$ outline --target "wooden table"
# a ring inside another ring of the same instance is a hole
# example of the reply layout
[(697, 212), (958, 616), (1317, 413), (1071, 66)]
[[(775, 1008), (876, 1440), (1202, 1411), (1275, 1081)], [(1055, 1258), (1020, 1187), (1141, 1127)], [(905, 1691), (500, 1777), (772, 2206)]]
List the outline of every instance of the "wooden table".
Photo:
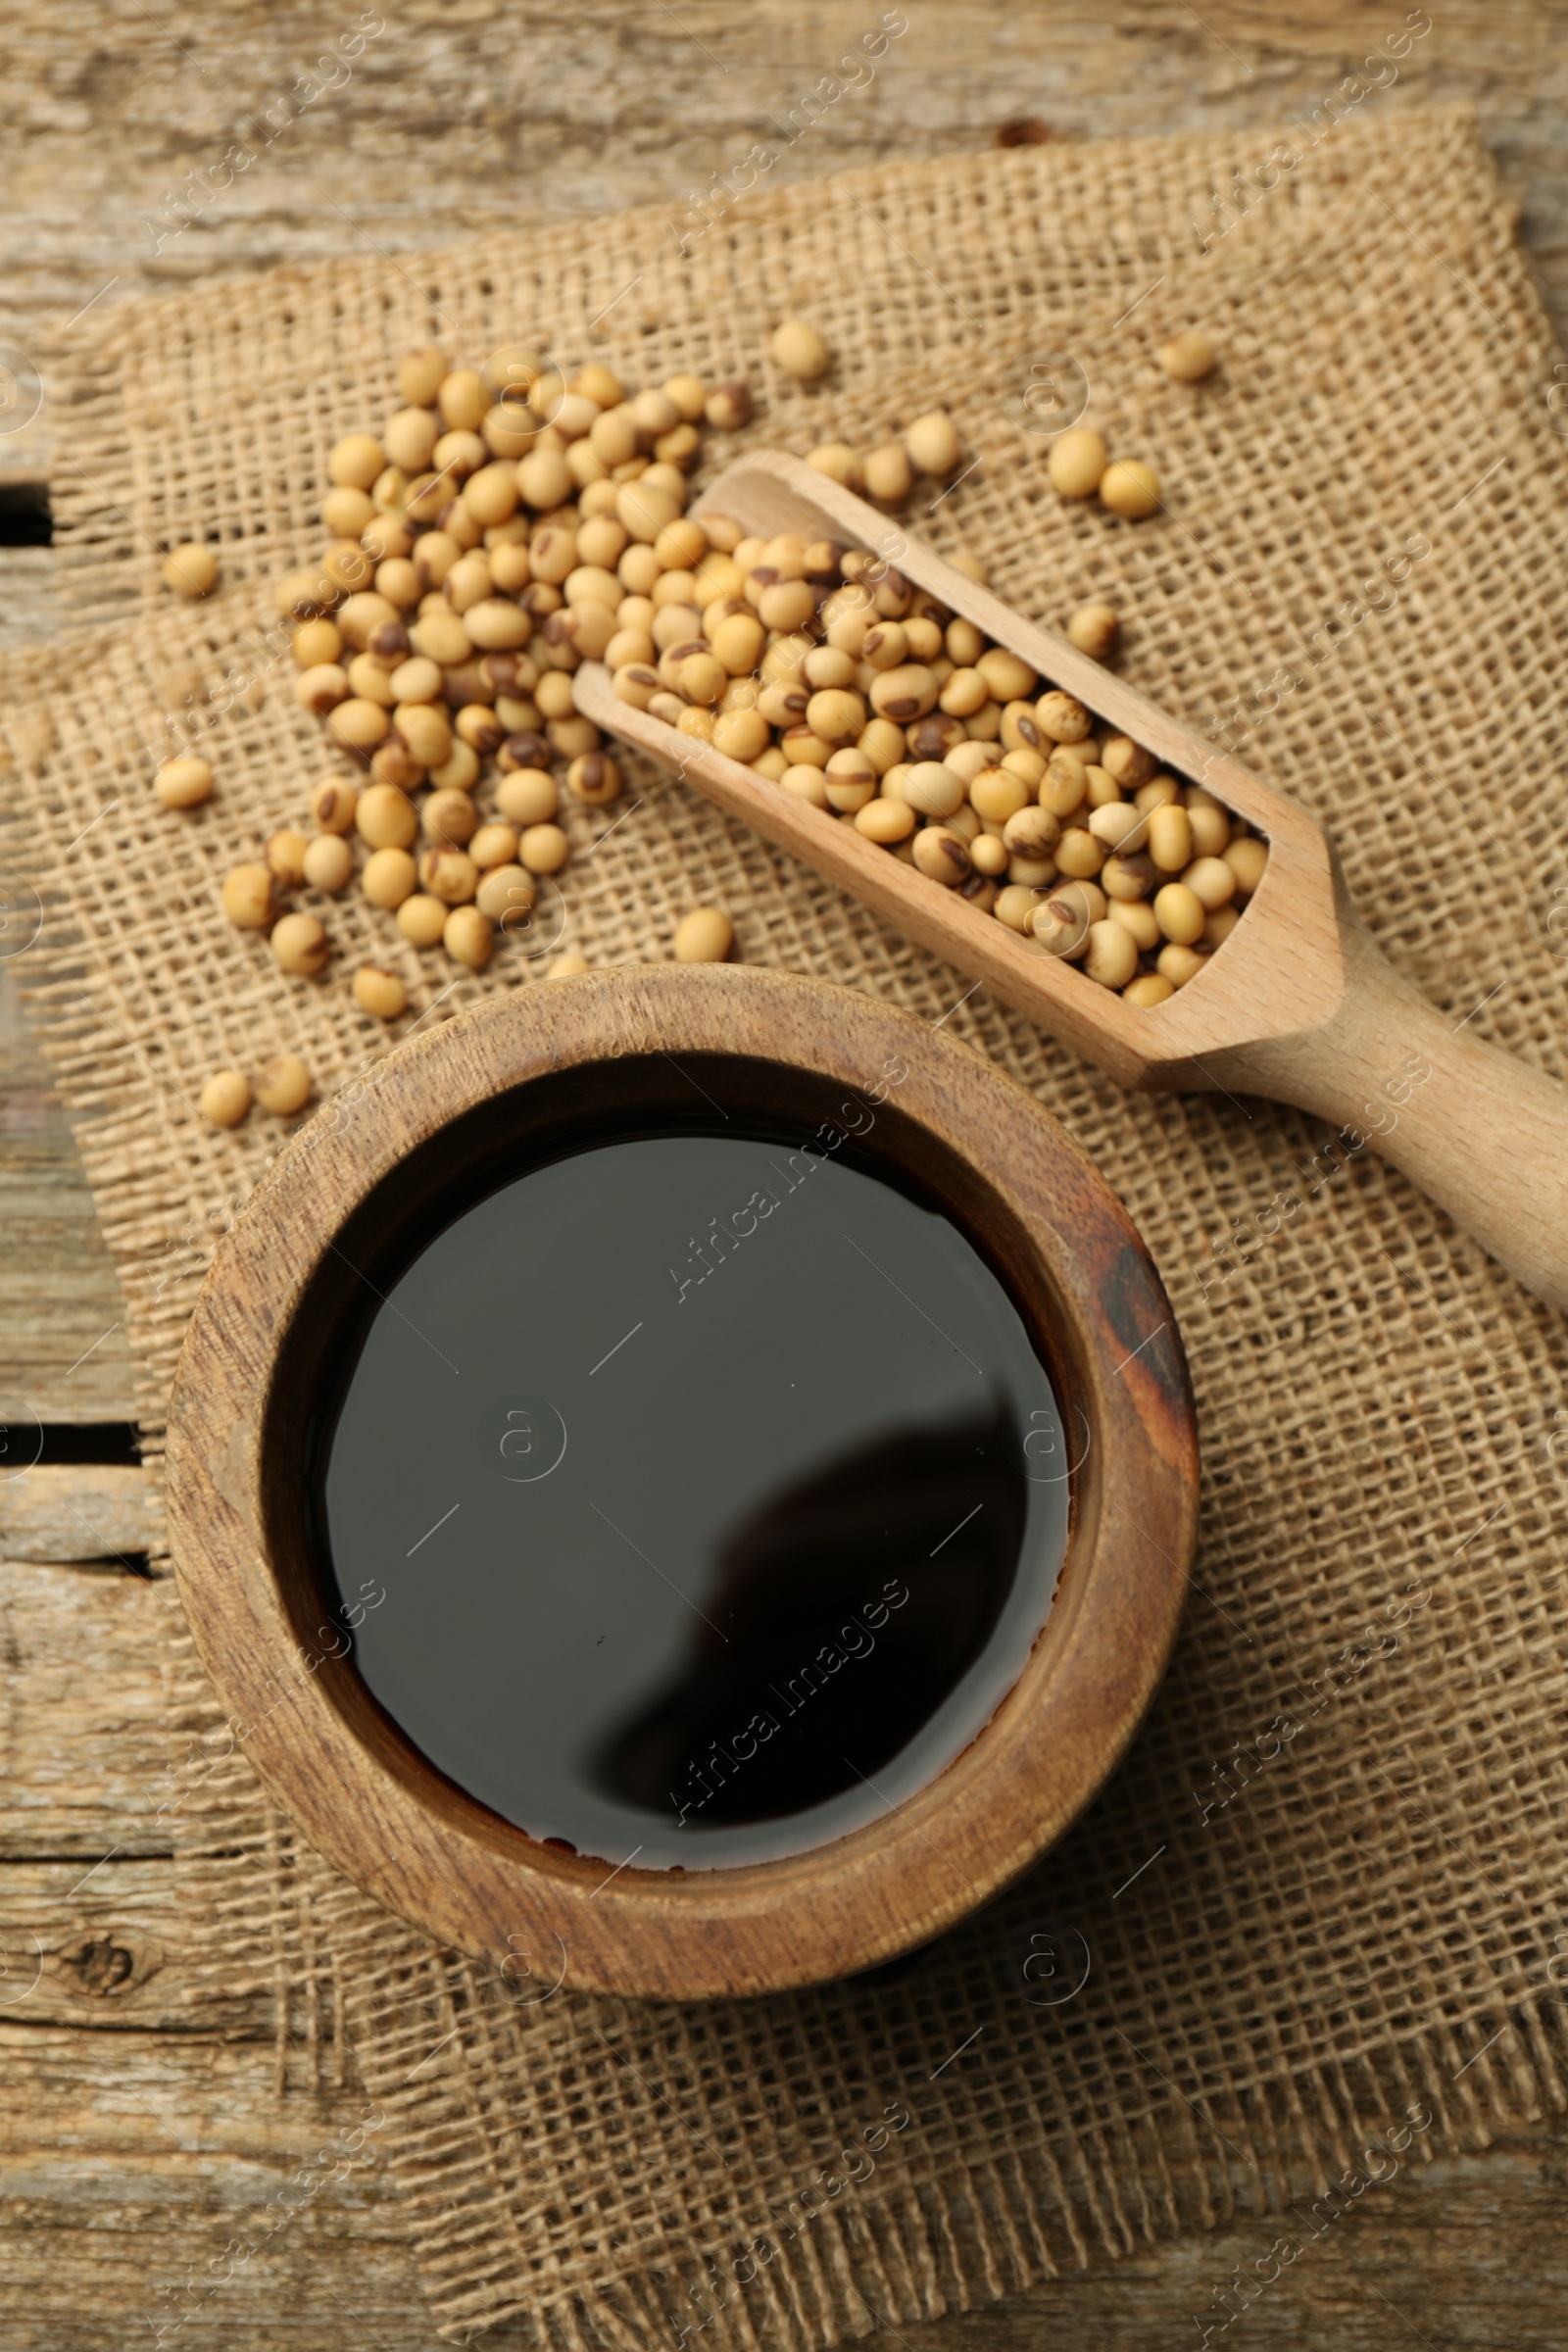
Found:
[[(0, 2196), (8, 2229), (0, 2287), (3, 2352), (78, 2352), (151, 2342), (221, 2265), (225, 2243), (337, 2125), (335, 2100), (278, 2099), (263, 2009), (212, 2011), (185, 1982), (170, 1854), (147, 1796), (163, 1764), (158, 1661), (172, 1595), (132, 1569), (149, 1542), (147, 1504), (123, 1445), (132, 1402), (119, 1294), (65, 1120), (0, 968), (0, 1387), (31, 1398), (52, 1436), (43, 1468), (0, 1490), (0, 1597), (9, 1672), (0, 1728)], [(497, 226), (522, 211), (564, 217), (702, 188), (812, 85), (877, 12), (803, 0), (625, 5), (623, 0), (381, 0), (384, 24), (336, 96), (279, 138), (241, 182), (157, 250), (169, 195), (290, 87), (358, 13), (276, 3), (17, 0), (0, 30), (9, 145), (0, 341), (26, 351), (36, 319), (95, 305), (110, 334), (114, 305), (179, 282), (368, 247), (396, 251)], [(1272, 122), (1323, 96), (1406, 16), (1397, 1), (1305, 0), (1279, 7), (1147, 0), (1040, 9), (990, 0), (905, 0), (909, 28), (893, 42), (872, 85), (837, 105), (778, 169), (791, 178), (988, 142)], [(1568, 2128), (1547, 2123), (1478, 2154), (1403, 2171), (1246, 2320), (1251, 2347), (1544, 2346), (1562, 2337)], [(185, 2352), (434, 2347), (384, 2174), (371, 2169), (316, 2199), (171, 2337)], [(1560, 0), (1437, 0), (1432, 26), (1380, 105), (1474, 99), (1560, 329), (1568, 318), (1568, 7)], [(1232, 2264), (1253, 2252), (1253, 2232), (1191, 2238), (923, 2331), (918, 2352), (1197, 2343)], [(47, 410), (29, 432), (0, 438), (0, 645), (36, 641), (63, 628), (47, 545)]]

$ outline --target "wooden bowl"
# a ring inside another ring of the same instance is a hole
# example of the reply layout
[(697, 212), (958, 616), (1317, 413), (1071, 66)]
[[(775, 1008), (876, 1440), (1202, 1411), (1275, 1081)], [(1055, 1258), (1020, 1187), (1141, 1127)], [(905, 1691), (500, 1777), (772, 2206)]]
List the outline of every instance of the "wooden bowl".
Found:
[[(926, 1941), (1020, 1874), (1087, 1806), (1121, 1757), (1157, 1686), (1176, 1632), (1195, 1538), (1199, 1472), (1194, 1409), (1175, 1319), (1149, 1256), (1125, 1212), (1085, 1155), (1029, 1095), (961, 1044), (860, 994), (759, 969), (646, 966), (499, 995), (394, 1051), (363, 1085), (326, 1104), (286, 1149), (220, 1249), (189, 1328), (172, 1400), (167, 1460), (171, 1537), (179, 1587), (208, 1671), (256, 1770), (313, 1845), (397, 1914), (466, 1952), (582, 1989), (683, 1998), (773, 1990), (859, 1971)], [(501, 1182), (541, 1146), (612, 1104), (644, 1118), (692, 1083), (730, 1107), (815, 1123), (865, 1098), (891, 1055), (907, 1073), (877, 1109), (870, 1147), (944, 1207), (1005, 1281), (1082, 1445), (1070, 1478), (1067, 1548), (1055, 1598), (1019, 1680), (976, 1739), (908, 1803), (828, 1844), (778, 1861), (686, 1872), (617, 1869), (536, 1840), (458, 1788), (418, 1751), (372, 1697), (324, 1613), (303, 1499), (309, 1413), (355, 1295), (394, 1279), (457, 1165), (469, 1183)]]

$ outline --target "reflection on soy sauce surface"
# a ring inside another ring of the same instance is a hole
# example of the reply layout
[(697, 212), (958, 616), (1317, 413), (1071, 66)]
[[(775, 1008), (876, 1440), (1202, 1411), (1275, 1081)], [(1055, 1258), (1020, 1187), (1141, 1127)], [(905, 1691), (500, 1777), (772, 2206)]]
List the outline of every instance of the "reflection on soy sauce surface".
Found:
[(341, 1403), (318, 1477), (323, 1582), (349, 1593), (372, 1577), (387, 1597), (354, 1634), (359, 1673), (416, 1746), (471, 1794), (536, 1836), (637, 1868), (734, 1866), (818, 1845), (905, 1802), (974, 1739), (1017, 1678), (1049, 1608), (1065, 1543), (1067, 1496), (1060, 1420), (1043, 1363), (1003, 1283), (951, 1220), (847, 1156), (747, 1134), (715, 1119), (713, 1132), (636, 1134), (529, 1167), (439, 1231), (387, 1291), (337, 1375)]
[(600, 1770), (608, 1788), (655, 1811), (666, 1798), (710, 1825), (760, 1822), (802, 1812), (879, 1771), (916, 1739), (983, 1649), (997, 1624), (1017, 1567), (1027, 1504), (1018, 1430), (1004, 1415), (875, 1440), (768, 1500), (719, 1545), (710, 1626), (697, 1628), (689, 1661), (671, 1686), (607, 1745)]

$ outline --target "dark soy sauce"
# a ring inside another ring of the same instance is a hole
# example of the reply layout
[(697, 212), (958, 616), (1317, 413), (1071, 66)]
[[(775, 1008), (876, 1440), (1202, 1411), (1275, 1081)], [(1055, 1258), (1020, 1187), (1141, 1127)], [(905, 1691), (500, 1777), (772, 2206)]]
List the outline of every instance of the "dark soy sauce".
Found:
[(1017, 1678), (1048, 1613), (1066, 1541), (1067, 1458), (1056, 1401), (1025, 1324), (988, 1263), (951, 1220), (849, 1157), (748, 1136), (741, 1117), (710, 1132), (648, 1133), (572, 1152), (516, 1176), (441, 1229), (386, 1292), (337, 1370), (338, 1411), (314, 1475), (319, 1569), (353, 1634), (358, 1672), (406, 1736), (456, 1784), (535, 1837), (639, 1869), (745, 1864), (819, 1845), (903, 1804), (974, 1740)]

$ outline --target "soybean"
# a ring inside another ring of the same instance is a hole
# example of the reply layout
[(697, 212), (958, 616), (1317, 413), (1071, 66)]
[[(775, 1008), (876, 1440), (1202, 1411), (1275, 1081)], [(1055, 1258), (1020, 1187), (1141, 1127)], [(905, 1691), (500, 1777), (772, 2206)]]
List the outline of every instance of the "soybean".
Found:
[(1120, 990), (1133, 980), (1137, 971), (1139, 951), (1136, 943), (1127, 931), (1107, 917), (1089, 926), (1083, 968), (1090, 978), (1110, 989)]
[(1210, 337), (1200, 329), (1187, 329), (1160, 346), (1157, 356), (1160, 367), (1173, 379), (1186, 383), (1200, 381), (1212, 371), (1217, 363), (1217, 354)]
[(914, 835), (912, 844), (913, 861), (920, 872), (950, 889), (964, 881), (972, 867), (967, 846), (958, 833), (943, 825), (928, 825)]
[(216, 550), (203, 542), (187, 542), (175, 547), (165, 559), (162, 567), (162, 575), (166, 583), (178, 594), (193, 600), (203, 598), (212, 592), (219, 578), (219, 561)]
[(429, 948), (441, 941), (450, 908), (441, 901), (428, 894), (416, 891), (402, 901), (395, 910), (398, 929), (413, 945)]
[(826, 342), (813, 326), (798, 318), (787, 318), (775, 329), (769, 340), (769, 350), (776, 363), (800, 381), (815, 381), (826, 373), (831, 364), (831, 356)]
[(672, 942), (672, 954), (675, 960), (684, 963), (720, 962), (726, 958), (733, 947), (733, 926), (727, 914), (715, 907), (698, 907), (687, 914), (677, 926)]
[(908, 497), (913, 485), (913, 468), (907, 448), (903, 442), (892, 441), (868, 451), (863, 462), (864, 486), (868, 496), (884, 505), (900, 505)]
[(1152, 466), (1140, 461), (1120, 460), (1106, 466), (1098, 486), (1101, 502), (1113, 513), (1127, 519), (1143, 519), (1157, 511), (1161, 503), (1158, 477)]
[(309, 1100), (313, 1089), (308, 1067), (298, 1056), (286, 1054), (270, 1057), (256, 1073), (254, 1084), (255, 1099), (265, 1109), (276, 1115), (289, 1116), (299, 1111)]
[(416, 836), (418, 819), (414, 804), (402, 790), (390, 784), (373, 784), (358, 797), (353, 819), (361, 836), (372, 850), (378, 852), (389, 848), (406, 849)]
[(332, 895), (343, 889), (351, 878), (354, 868), (353, 849), (347, 839), (340, 833), (321, 833), (307, 843), (301, 859), (302, 879), (313, 887)]
[(1104, 440), (1099, 432), (1090, 427), (1073, 427), (1057, 435), (1053, 442), (1048, 460), (1048, 472), (1052, 485), (1060, 495), (1070, 498), (1087, 498), (1096, 491), (1106, 468), (1108, 454)]
[(549, 875), (558, 871), (566, 863), (569, 854), (569, 839), (563, 829), (555, 823), (543, 822), (526, 826), (519, 835), (518, 859), (530, 872)]
[(478, 884), (474, 901), (480, 911), (505, 930), (525, 920), (536, 903), (537, 887), (535, 876), (514, 858), (485, 871)]
[(413, 893), (417, 877), (416, 863), (406, 848), (390, 846), (376, 850), (367, 862), (362, 877), (362, 889), (371, 905), (387, 910), (394, 910)]
[(1078, 650), (1101, 662), (1108, 661), (1116, 648), (1120, 633), (1119, 617), (1113, 608), (1103, 603), (1091, 602), (1076, 609), (1069, 618), (1066, 631), (1069, 642)]
[(447, 920), (443, 934), (443, 944), (454, 960), (473, 969), (479, 969), (489, 962), (493, 951), (494, 927), (489, 917), (472, 905), (463, 905), (454, 907)]
[(229, 920), (240, 928), (265, 929), (272, 920), (275, 910), (275, 887), (273, 875), (266, 864), (251, 862), (234, 867), (224, 880), (221, 890), (222, 908)]
[(737, 379), (718, 384), (709, 396), (705, 406), (707, 420), (718, 429), (728, 431), (738, 430), (750, 421), (753, 412), (753, 401), (749, 386), (743, 381)]
[(280, 890), (291, 890), (299, 887), (306, 881), (304, 861), (308, 844), (305, 836), (293, 828), (284, 828), (270, 836), (267, 844), (266, 861)]
[(917, 417), (906, 428), (905, 443), (911, 462), (918, 470), (940, 478), (945, 477), (956, 467), (959, 455), (959, 444), (956, 430), (946, 411), (937, 410)]
[(224, 1069), (217, 1072), (204, 1083), (199, 1100), (202, 1114), (213, 1124), (225, 1127), (237, 1125), (249, 1110), (252, 1099), (250, 1086), (242, 1074), (232, 1069)]
[(284, 914), (272, 927), (270, 942), (275, 960), (284, 971), (294, 976), (315, 976), (324, 968), (330, 952), (324, 928), (317, 917), (301, 912)]
[(185, 810), (205, 803), (212, 794), (214, 781), (212, 767), (206, 759), (194, 754), (179, 756), (164, 763), (154, 778), (154, 791), (162, 806), (171, 809)]
[(397, 1018), (406, 1008), (407, 993), (402, 979), (395, 973), (381, 966), (364, 965), (355, 972), (352, 984), (353, 995), (361, 1009), (375, 1018), (386, 1021)]
[(1174, 882), (1161, 887), (1152, 901), (1153, 911), (1164, 938), (1178, 945), (1188, 946), (1201, 936), (1207, 911), (1197, 894), (1183, 882)]

